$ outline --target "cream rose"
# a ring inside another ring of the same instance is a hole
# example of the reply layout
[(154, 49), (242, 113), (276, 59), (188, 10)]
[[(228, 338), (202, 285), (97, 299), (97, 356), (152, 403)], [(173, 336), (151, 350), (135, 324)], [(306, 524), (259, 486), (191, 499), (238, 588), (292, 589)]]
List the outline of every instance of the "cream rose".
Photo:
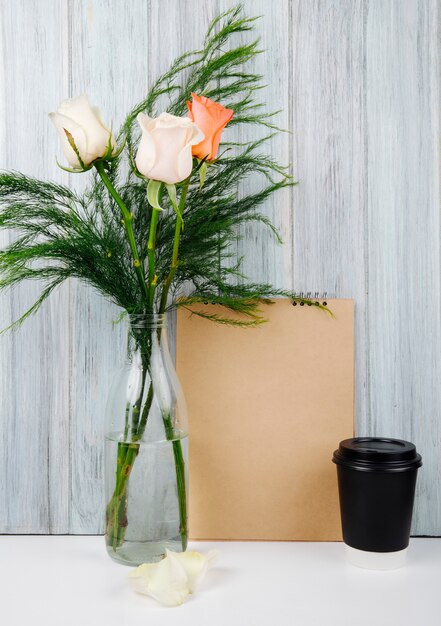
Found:
[[(73, 168), (78, 169), (89, 166), (94, 161), (105, 156), (109, 148), (109, 141), (113, 152), (115, 148), (115, 142), (110, 129), (105, 126), (96, 107), (91, 106), (86, 95), (82, 95), (78, 97), (66, 100), (61, 104), (57, 111), (49, 114), (50, 117), (58, 131), (60, 136), (65, 157)], [(79, 158), (71, 144), (65, 130), (70, 134), (78, 152)]]
[(136, 157), (136, 167), (143, 176), (169, 184), (174, 184), (180, 182), (188, 177), (192, 170), (192, 146), (201, 142), (204, 135), (194, 122), (187, 117), (178, 117), (164, 112), (156, 118), (151, 118), (140, 112), (137, 119), (143, 132)]

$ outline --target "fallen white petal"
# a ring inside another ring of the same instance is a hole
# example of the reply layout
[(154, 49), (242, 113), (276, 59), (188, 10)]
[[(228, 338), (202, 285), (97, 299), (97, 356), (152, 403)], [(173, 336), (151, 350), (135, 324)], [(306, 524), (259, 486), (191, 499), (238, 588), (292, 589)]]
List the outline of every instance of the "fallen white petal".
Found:
[(190, 592), (188, 584), (188, 578), (184, 567), (175, 559), (166, 558), (158, 563), (148, 564), (143, 564), (134, 570), (129, 575), (129, 580), (134, 590), (138, 592), (152, 597), (166, 606), (177, 606), (184, 603)]
[(207, 572), (219, 555), (219, 550), (212, 550), (205, 554), (200, 553), (196, 551), (174, 552), (167, 550), (167, 559), (175, 560), (177, 562), (184, 568), (187, 576), (190, 593), (194, 593), (196, 589), (202, 581)]

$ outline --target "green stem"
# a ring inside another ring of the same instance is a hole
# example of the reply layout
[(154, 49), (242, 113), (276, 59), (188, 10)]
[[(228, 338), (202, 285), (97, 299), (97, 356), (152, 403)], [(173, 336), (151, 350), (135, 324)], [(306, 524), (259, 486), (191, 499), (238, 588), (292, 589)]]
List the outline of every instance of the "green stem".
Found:
[(128, 482), (134, 461), (139, 451), (139, 445), (135, 443), (119, 442), (118, 446), (116, 480), (116, 484), (114, 492), (110, 501), (107, 507), (107, 525), (106, 534), (107, 540), (115, 552), (123, 539), (125, 530), (127, 524), (126, 515), (126, 502)]
[(141, 440), (145, 430), (147, 422), (147, 419), (149, 414), (153, 399), (153, 384), (151, 381), (149, 388), (145, 404), (140, 421), (139, 420), (138, 428), (133, 440), (135, 441), (139, 441)]
[(154, 299), (154, 295), (156, 287), (155, 260), (156, 236), (160, 210), (153, 208), (152, 216), (151, 218), (149, 235), (147, 247), (148, 254), (149, 274), (149, 305), (153, 310)]
[(142, 381), (141, 390), (138, 398), (133, 409), (132, 416), (132, 425), (131, 430), (132, 440), (136, 433), (138, 428), (142, 402), (146, 380), (147, 370), (143, 367)]
[[(123, 541), (126, 521), (125, 517), (124, 500), (127, 496), (127, 486), (134, 462), (138, 453), (140, 441), (144, 433), (153, 399), (153, 386), (151, 382), (145, 405), (135, 433), (132, 433), (132, 444), (128, 444), (125, 455), (118, 456), (119, 468), (117, 475), (116, 488), (108, 507), (108, 518), (110, 522), (108, 533), (112, 538), (112, 544), (114, 551)], [(185, 478), (185, 465), (181, 441), (174, 438), (174, 432), (170, 414), (164, 418), (164, 425), (167, 439), (172, 443), (176, 475), (180, 524), (179, 532), (181, 537), (182, 548), (185, 552), (188, 540), (187, 519), (187, 502)], [(149, 278), (148, 300), (150, 308), (153, 308), (154, 296), (156, 286), (155, 259), (156, 236), (159, 214), (159, 210), (153, 209), (150, 227), (148, 244)], [(180, 237), (182, 229), (182, 219), (177, 215), (176, 221), (171, 265), (162, 290), (159, 313), (163, 314), (166, 308), (168, 293), (178, 267)], [(179, 212), (182, 216), (190, 181), (190, 177), (183, 182), (179, 206)], [(160, 331), (158, 331), (158, 340), (160, 340)]]
[[(164, 314), (167, 304), (168, 293), (178, 267), (180, 237), (182, 229), (182, 220), (177, 214), (176, 220), (173, 247), (172, 258), (170, 269), (163, 286), (160, 303), (159, 313)], [(184, 181), (182, 188), (179, 205), (179, 212), (181, 216), (183, 214), (190, 181), (190, 177)]]
[(128, 483), (133, 466), (135, 460), (139, 450), (139, 445), (137, 442), (141, 440), (146, 426), (148, 416), (153, 400), (153, 385), (150, 383), (145, 405), (136, 432), (132, 432), (132, 443), (120, 442), (118, 446), (116, 481), (115, 489), (107, 508), (107, 536), (111, 543), (114, 552), (124, 539), (124, 535), (126, 523), (126, 513), (124, 504), (124, 500), (127, 496), (127, 491)]
[[(188, 540), (187, 519), (187, 512), (185, 474), (185, 464), (182, 449), (181, 441), (174, 438), (174, 434), (170, 416), (164, 419), (165, 428), (167, 439), (172, 440), (177, 486), (180, 523), (180, 533), (183, 552), (186, 550)], [(170, 269), (163, 286), (161, 297), (159, 313), (164, 314), (167, 304), (168, 293), (178, 267), (179, 261), (179, 251), (180, 237), (182, 229), (182, 219), (177, 214), (175, 229), (172, 258)], [(190, 177), (183, 182), (179, 206), (179, 212), (182, 216), (184, 209), (190, 181)]]
[(183, 551), (186, 550), (188, 540), (187, 517), (187, 511), (185, 475), (185, 463), (183, 455), (181, 440), (175, 438), (175, 435), (170, 415), (167, 415), (164, 419), (165, 430), (167, 439), (172, 442), (173, 452), (175, 464), (175, 469), (177, 485), (178, 501), (180, 524), (179, 530), (181, 538), (181, 542)]
[(172, 443), (175, 462), (175, 468), (177, 480), (178, 501), (180, 522), (180, 527), (179, 529), (181, 538), (182, 550), (185, 551), (187, 547), (188, 540), (187, 517), (187, 511), (185, 475), (185, 464), (182, 449), (181, 440), (173, 440)]
[(124, 441), (126, 441), (128, 436), (129, 425), (129, 421), (130, 403), (128, 402), (126, 403), (125, 418), (124, 437)]
[[(103, 163), (97, 162), (95, 166), (107, 189), (121, 210), (122, 216), (133, 258), (135, 270), (137, 274), (139, 283), (144, 294), (148, 301), (150, 308), (153, 308), (155, 287), (155, 256), (156, 236), (159, 214), (159, 210), (153, 208), (148, 243), (149, 277), (149, 287), (147, 288), (142, 265), (140, 261), (133, 229), (132, 216), (112, 184), (105, 171)], [(137, 447), (134, 449), (129, 447), (124, 453), (125, 446), (120, 445), (118, 451), (115, 493), (112, 498), (111, 515), (113, 522), (112, 544), (115, 551), (119, 542), (120, 534), (120, 515), (125, 513), (121, 510), (122, 500), (125, 496), (126, 488), (133, 464), (137, 454)], [(153, 389), (150, 385), (146, 403), (139, 423), (138, 424), (139, 406), (135, 407), (133, 417), (135, 421), (132, 425), (132, 441), (140, 441), (144, 432), (153, 397)], [(145, 370), (142, 389), (144, 388), (146, 372)]]
[(129, 244), (132, 254), (133, 262), (143, 296), (149, 303), (149, 290), (146, 284), (142, 264), (138, 252), (133, 227), (133, 216), (124, 203), (107, 175), (102, 161), (96, 161), (94, 165), (104, 184), (121, 211), (123, 224), (125, 228)]

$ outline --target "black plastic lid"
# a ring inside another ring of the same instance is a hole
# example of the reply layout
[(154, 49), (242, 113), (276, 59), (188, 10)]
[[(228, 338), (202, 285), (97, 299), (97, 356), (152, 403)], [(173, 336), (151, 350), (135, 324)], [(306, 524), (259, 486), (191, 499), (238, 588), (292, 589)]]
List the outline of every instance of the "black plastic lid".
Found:
[(384, 472), (403, 471), (417, 468), (422, 465), (421, 455), (417, 454), (415, 445), (410, 442), (396, 439), (384, 438), (364, 438), (360, 437), (345, 440), (340, 443), (338, 450), (335, 451), (332, 459), (334, 463), (350, 468), (366, 471), (380, 471)]

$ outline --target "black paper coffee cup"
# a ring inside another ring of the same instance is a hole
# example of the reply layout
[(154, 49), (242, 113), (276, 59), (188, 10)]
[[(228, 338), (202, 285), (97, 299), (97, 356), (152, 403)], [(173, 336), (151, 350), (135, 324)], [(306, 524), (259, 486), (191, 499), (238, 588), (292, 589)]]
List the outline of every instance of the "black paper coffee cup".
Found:
[(402, 440), (383, 438), (355, 438), (342, 441), (333, 456), (333, 461), (337, 466), (338, 481), (343, 539), (345, 543), (348, 559), (356, 565), (373, 569), (394, 569), (403, 565), (409, 541), (418, 468), (422, 465), (421, 457), (417, 452), (414, 444)]

